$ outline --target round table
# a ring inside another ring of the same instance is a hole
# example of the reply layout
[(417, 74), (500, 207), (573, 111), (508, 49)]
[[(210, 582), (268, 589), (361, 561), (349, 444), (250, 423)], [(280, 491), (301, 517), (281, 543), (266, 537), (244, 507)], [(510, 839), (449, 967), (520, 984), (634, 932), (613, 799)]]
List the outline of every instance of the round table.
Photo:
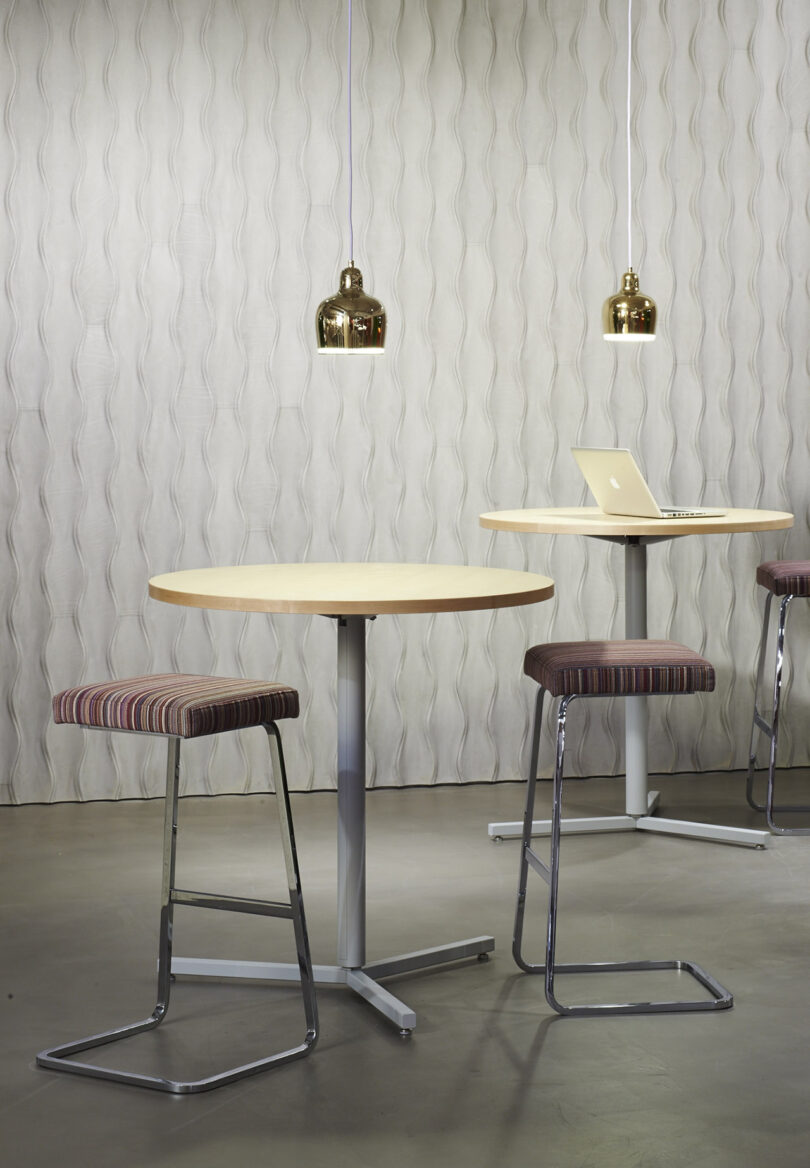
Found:
[(488, 529), (550, 534), (580, 534), (625, 542), (638, 537), (648, 542), (695, 534), (716, 534), (779, 530), (792, 527), (794, 518), (791, 513), (768, 510), (729, 508), (720, 515), (657, 519), (607, 514), (596, 507), (574, 507), (570, 508), (535, 508), (516, 510), (502, 510), (480, 514), (480, 525)]
[[(149, 595), (155, 599), (182, 606), (247, 612), (317, 614), (338, 620), (337, 668), (338, 844), (338, 965), (314, 967), (316, 981), (347, 984), (407, 1033), (415, 1027), (415, 1013), (377, 983), (378, 978), (489, 952), (495, 945), (492, 937), (481, 937), (366, 964), (365, 810), (366, 676), (365, 645), (366, 620), (384, 614), (459, 612), (524, 605), (546, 600), (555, 592), (551, 579), (528, 572), (468, 566), (404, 563), (348, 563), (338, 562), (241, 565), (181, 571), (154, 577), (149, 581)], [(212, 976), (297, 978), (298, 967), (252, 962), (216, 962), (198, 958), (173, 958), (173, 972)]]
[[(783, 530), (793, 526), (793, 514), (779, 511), (730, 508), (720, 515), (658, 519), (607, 514), (595, 507), (507, 509), (483, 514), (478, 518), (482, 527), (494, 530), (531, 533), (584, 535), (622, 544), (625, 550), (625, 637), (629, 639), (647, 638), (647, 545), (683, 536)], [(657, 800), (657, 794), (648, 791), (647, 749), (647, 700), (642, 697), (625, 698), (626, 722), (625, 726), (626, 758), (625, 815), (584, 820), (569, 820), (563, 829), (570, 831), (639, 829), (687, 835), (755, 846), (767, 846), (771, 833), (703, 824), (695, 824), (649, 816)], [(522, 835), (522, 823), (490, 824), (489, 830), (492, 837)], [(547, 832), (546, 821), (538, 821), (537, 834)]]

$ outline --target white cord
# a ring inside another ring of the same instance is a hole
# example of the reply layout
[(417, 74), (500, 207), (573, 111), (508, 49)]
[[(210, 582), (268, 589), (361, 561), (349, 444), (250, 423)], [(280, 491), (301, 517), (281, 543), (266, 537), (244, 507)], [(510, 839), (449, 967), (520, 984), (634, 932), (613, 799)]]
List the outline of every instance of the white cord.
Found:
[(348, 202), (349, 236), (350, 245), (349, 250), (350, 266), (354, 266), (354, 242), (352, 207), (353, 186), (352, 139), (352, 25), (352, 0), (348, 0), (348, 39), (347, 62), (347, 99), (348, 121)]
[[(628, 133), (626, 137), (628, 141), (628, 271), (632, 266), (632, 237), (631, 233), (632, 217), (632, 169), (630, 159), (630, 85), (632, 70), (632, 0), (628, 0)], [(348, 0), (350, 6), (352, 0)]]

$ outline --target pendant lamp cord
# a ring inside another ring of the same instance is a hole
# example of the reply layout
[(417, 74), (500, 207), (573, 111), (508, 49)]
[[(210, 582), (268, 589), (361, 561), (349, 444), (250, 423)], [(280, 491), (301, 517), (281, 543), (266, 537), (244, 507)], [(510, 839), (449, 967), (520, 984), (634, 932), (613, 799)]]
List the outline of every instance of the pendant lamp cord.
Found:
[(349, 229), (349, 250), (350, 266), (354, 266), (354, 242), (352, 204), (353, 196), (352, 104), (352, 0), (348, 0), (348, 37), (347, 60), (347, 100), (348, 122), (348, 207)]
[[(628, 0), (628, 126), (626, 126), (626, 141), (628, 141), (628, 270), (632, 269), (632, 170), (630, 158), (630, 84), (632, 72), (632, 0)], [(348, 0), (350, 8), (353, 0)]]

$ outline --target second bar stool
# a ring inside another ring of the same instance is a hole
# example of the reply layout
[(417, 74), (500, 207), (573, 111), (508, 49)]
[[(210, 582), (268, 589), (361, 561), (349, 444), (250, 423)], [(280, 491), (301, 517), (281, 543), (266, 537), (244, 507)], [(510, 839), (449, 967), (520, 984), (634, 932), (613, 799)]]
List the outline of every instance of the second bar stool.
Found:
[[(788, 835), (809, 835), (810, 828), (780, 826), (774, 822), (774, 812), (809, 812), (810, 806), (799, 804), (774, 805), (775, 770), (776, 766), (782, 674), (787, 614), (790, 603), (795, 596), (807, 598), (810, 594), (810, 561), (768, 561), (759, 565), (756, 574), (757, 584), (766, 589), (766, 594), (758, 664), (756, 676), (746, 792), (749, 805), (756, 810), (765, 812), (768, 825), (773, 833)], [(770, 722), (766, 721), (759, 709), (757, 703), (763, 680), (768, 641), (771, 600), (775, 596), (781, 597), (777, 627)], [(770, 742), (766, 796), (765, 804), (757, 803), (754, 796), (755, 762), (760, 731), (764, 733)]]
[[(732, 994), (694, 962), (675, 959), (557, 964), (556, 939), (564, 753), (567, 709), (575, 699), (613, 696), (686, 694), (714, 690), (715, 674), (711, 663), (675, 641), (635, 640), (562, 642), (537, 645), (527, 651), (523, 671), (538, 684), (521, 851), (513, 947), (514, 961), (527, 973), (544, 975), (546, 1000), (559, 1014), (576, 1016), (602, 1014), (654, 1013), (717, 1010), (733, 1006)], [(555, 995), (555, 976), (559, 973), (623, 972), (650, 970), (675, 970), (687, 972), (711, 994), (710, 998), (613, 1004), (562, 1005)], [(554, 773), (550, 863), (545, 863), (531, 848), (531, 838), (544, 693), (560, 698), (557, 717), (556, 760)], [(523, 958), (523, 929), (529, 868), (541, 876), (549, 886), (545, 963), (534, 964)]]

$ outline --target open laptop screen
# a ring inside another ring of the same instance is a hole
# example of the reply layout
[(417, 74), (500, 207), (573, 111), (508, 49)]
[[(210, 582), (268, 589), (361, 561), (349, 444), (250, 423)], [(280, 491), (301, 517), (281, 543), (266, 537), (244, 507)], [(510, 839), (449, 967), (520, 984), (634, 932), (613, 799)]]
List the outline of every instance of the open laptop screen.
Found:
[(715, 516), (725, 514), (721, 510), (696, 507), (661, 507), (655, 499), (630, 450), (622, 448), (573, 447), (572, 453), (600, 509), (607, 514), (623, 515), (658, 519)]

